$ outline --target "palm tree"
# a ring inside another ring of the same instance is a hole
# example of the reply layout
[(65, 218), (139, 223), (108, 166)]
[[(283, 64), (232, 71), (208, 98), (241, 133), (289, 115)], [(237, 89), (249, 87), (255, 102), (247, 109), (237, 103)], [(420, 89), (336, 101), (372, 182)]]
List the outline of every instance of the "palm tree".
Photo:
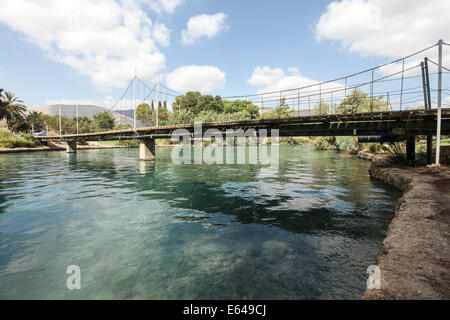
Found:
[(32, 111), (27, 114), (25, 118), (25, 121), (28, 125), (28, 127), (33, 126), (35, 131), (43, 131), (46, 129), (45, 126), (45, 120), (43, 116), (42, 112)]
[(23, 121), (26, 109), (24, 105), (22, 100), (16, 97), (11, 92), (5, 91), (4, 94), (1, 91), (0, 98), (0, 120), (6, 118), (8, 125), (10, 129), (20, 124), (21, 121)]

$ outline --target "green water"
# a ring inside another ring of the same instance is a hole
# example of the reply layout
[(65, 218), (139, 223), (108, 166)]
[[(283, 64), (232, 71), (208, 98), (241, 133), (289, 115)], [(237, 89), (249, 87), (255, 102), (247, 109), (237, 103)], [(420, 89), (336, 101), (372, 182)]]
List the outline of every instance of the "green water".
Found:
[[(396, 191), (370, 179), (368, 175), (369, 162), (331, 151), (314, 151), (307, 147), (280, 147), (280, 166), (277, 173), (261, 165), (179, 165), (172, 163), (169, 148), (157, 148), (158, 161), (147, 163), (137, 161), (137, 149), (93, 150), (79, 151), (76, 155), (57, 152), (0, 155), (0, 299), (328, 299), (359, 298), (365, 290), (368, 266), (374, 264), (379, 253), (399, 195)], [(68, 290), (66, 268), (75, 264), (81, 268), (81, 290)]]

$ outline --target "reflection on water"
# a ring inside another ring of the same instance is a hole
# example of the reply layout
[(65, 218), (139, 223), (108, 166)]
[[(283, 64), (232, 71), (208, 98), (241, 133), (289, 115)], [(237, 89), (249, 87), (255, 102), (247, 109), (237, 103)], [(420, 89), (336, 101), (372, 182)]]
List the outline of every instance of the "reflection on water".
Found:
[[(350, 156), (327, 151), (315, 152), (308, 147), (281, 147), (278, 173), (262, 165), (174, 165), (170, 159), (170, 148), (157, 148), (158, 161), (146, 163), (137, 161), (137, 149), (79, 151), (77, 155), (58, 152), (0, 155), (0, 298), (42, 299), (324, 299), (359, 298), (365, 290), (366, 268), (376, 261), (399, 194), (369, 178), (367, 171), (369, 163)], [(66, 268), (70, 265), (80, 265), (82, 290), (69, 291), (66, 287)]]

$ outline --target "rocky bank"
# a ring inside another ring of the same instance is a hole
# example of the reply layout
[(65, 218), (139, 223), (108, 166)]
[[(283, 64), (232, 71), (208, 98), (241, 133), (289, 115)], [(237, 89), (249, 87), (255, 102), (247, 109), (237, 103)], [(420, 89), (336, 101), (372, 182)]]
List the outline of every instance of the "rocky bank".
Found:
[(450, 167), (443, 167), (438, 171), (428, 168), (393, 168), (385, 158), (373, 156), (370, 174), (373, 178), (379, 179), (404, 191), (396, 206), (395, 216), (390, 225), (384, 242), (382, 251), (376, 262), (381, 270), (381, 289), (366, 290), (363, 299), (450, 299), (450, 249), (449, 245), (450, 233)]

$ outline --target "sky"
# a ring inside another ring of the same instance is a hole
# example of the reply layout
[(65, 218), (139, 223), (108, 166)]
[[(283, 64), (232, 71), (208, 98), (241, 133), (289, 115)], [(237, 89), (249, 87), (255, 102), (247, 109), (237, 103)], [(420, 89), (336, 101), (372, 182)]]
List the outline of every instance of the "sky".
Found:
[[(132, 80), (136, 69), (139, 78), (150, 83), (159, 78), (163, 84), (179, 92), (193, 90), (225, 96), (241, 95), (294, 88), (343, 76), (401, 57), (435, 43), (440, 39), (450, 42), (450, 30), (447, 16), (450, 11), (450, 0), (368, 0), (316, 1), (216, 0), (0, 0), (0, 87), (12, 92), (25, 101), (26, 106), (36, 107), (59, 102), (66, 103), (95, 104), (110, 107)], [(444, 62), (450, 62), (450, 49), (444, 53)]]

